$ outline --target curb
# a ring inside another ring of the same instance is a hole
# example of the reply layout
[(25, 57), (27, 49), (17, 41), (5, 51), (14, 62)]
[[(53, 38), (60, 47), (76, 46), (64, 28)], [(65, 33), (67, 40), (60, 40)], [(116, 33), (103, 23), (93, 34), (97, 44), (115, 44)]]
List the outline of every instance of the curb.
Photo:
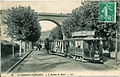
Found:
[(33, 50), (29, 51), (26, 55), (25, 53), (25, 56), (24, 56), (11, 67), (5, 72), (6, 74), (11, 72), (14, 68), (22, 62)]

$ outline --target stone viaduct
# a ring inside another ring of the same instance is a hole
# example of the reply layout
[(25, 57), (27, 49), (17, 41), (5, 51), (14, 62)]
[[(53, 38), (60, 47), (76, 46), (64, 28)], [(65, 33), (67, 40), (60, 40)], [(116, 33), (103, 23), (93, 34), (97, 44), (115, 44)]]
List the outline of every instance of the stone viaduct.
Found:
[[(61, 14), (55, 13), (42, 13), (38, 12), (38, 17), (39, 15), (38, 20), (39, 21), (50, 21), (54, 23), (59, 26), (61, 26), (63, 21), (68, 17), (69, 17), (69, 15), (60, 13)], [(2, 22), (4, 19), (4, 15), (5, 17), (6, 10), (0, 10), (0, 34), (1, 36), (3, 32), (2, 31), (4, 30), (2, 30), (5, 24)]]

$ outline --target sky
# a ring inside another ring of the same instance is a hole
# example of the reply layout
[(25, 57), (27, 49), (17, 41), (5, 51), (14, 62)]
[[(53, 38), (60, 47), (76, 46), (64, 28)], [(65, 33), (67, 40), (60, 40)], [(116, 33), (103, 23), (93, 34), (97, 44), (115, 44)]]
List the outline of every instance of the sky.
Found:
[[(13, 6), (15, 7), (20, 5), (25, 6), (29, 6), (27, 5), (31, 6), (32, 9), (35, 9), (36, 12), (49, 13), (71, 13), (73, 9), (77, 8), (77, 7), (81, 6), (81, 0), (63, 0), (59, 1), (61, 0), (56, 1), (58, 0), (54, 1), (56, 0), (52, 1), (54, 0), (49, 1), (45, 0), (46, 1), (2, 1), (0, 2), (1, 4), (0, 9), (5, 10)], [(52, 29), (57, 25), (49, 21), (41, 21), (40, 24), (43, 32), (44, 31), (51, 30)]]
[(54, 23), (49, 21), (41, 21), (39, 22), (41, 27), (41, 31), (46, 31), (51, 30), (55, 27), (58, 26)]

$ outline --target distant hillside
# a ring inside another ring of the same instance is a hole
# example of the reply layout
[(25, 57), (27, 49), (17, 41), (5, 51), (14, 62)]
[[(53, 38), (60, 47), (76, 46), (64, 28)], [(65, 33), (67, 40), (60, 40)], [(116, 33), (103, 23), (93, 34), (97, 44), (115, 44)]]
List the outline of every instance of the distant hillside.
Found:
[(45, 31), (41, 32), (41, 34), (40, 39), (43, 40), (44, 40), (49, 37), (50, 31)]

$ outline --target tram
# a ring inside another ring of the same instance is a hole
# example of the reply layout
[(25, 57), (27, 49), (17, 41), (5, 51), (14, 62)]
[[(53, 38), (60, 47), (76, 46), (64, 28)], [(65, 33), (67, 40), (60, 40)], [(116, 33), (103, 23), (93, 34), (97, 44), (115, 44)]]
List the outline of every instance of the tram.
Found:
[(101, 39), (91, 38), (80, 38), (82, 39), (78, 38), (73, 38), (75, 39), (70, 39), (69, 43), (70, 41), (69, 45), (70, 43), (68, 53), (71, 57), (71, 55), (76, 58), (79, 57), (79, 58), (93, 62), (102, 62), (102, 48)]
[(62, 40), (58, 40), (50, 41), (50, 49), (51, 53), (61, 55), (67, 56), (71, 57), (75, 59), (80, 58), (78, 59), (94, 62), (102, 62), (102, 46), (101, 41), (102, 41), (101, 39), (93, 38), (70, 38), (72, 39)]
[(50, 48), (50, 51), (51, 53), (60, 55), (67, 56), (68, 52), (68, 43), (70, 43), (66, 40), (54, 40), (49, 42), (50, 46), (49, 44)]

